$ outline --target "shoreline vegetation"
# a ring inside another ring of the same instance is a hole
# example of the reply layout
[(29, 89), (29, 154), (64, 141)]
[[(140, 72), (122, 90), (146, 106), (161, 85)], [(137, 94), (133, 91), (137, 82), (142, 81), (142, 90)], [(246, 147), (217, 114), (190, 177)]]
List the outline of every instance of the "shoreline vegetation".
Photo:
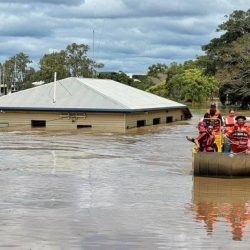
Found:
[(250, 117), (250, 109), (244, 109), (238, 106), (230, 105), (223, 105), (218, 99), (217, 101), (213, 100), (214, 101), (209, 101), (198, 104), (184, 103), (184, 104), (188, 106), (188, 107), (191, 111), (194, 110), (203, 110), (204, 112), (208, 109), (211, 104), (212, 103), (216, 103), (216, 104), (218, 108), (222, 114), (222, 115), (226, 115), (230, 109), (234, 109), (237, 113), (239, 115), (244, 115), (248, 117)]
[(241, 109), (250, 109), (250, 73), (249, 69), (250, 59), (250, 52), (249, 48), (250, 38), (250, 9), (246, 11), (236, 10), (228, 16), (226, 21), (219, 25), (217, 31), (223, 33), (219, 38), (213, 38), (207, 45), (200, 45), (205, 55), (199, 56), (194, 60), (189, 60), (182, 63), (173, 62), (169, 65), (158, 63), (149, 66), (146, 75), (133, 75), (132, 77), (121, 71), (117, 72), (102, 72), (103, 63), (99, 63), (88, 57), (89, 46), (84, 44), (79, 44), (73, 43), (69, 45), (63, 50), (49, 54), (45, 54), (39, 61), (39, 68), (35, 69), (30, 66), (32, 62), (29, 56), (22, 52), (11, 57), (4, 62), (0, 64), (0, 82), (2, 95), (13, 92), (33, 87), (39, 84), (45, 84), (54, 81), (54, 72), (57, 72), (57, 81), (69, 77), (99, 78), (111, 79), (148, 92), (179, 102), (186, 103), (189, 105), (200, 105), (208, 100), (219, 101), (223, 107), (237, 107)]

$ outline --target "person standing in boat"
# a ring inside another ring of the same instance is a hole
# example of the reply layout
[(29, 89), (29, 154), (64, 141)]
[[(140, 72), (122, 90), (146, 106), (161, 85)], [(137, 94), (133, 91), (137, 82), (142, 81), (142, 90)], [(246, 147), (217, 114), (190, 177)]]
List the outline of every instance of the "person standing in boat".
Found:
[(234, 127), (236, 121), (235, 118), (236, 118), (235, 111), (232, 109), (230, 109), (228, 115), (223, 117), (224, 125), (224, 129), (223, 134), (224, 132), (224, 137), (223, 152), (230, 152), (231, 150), (231, 143), (230, 139), (226, 135), (228, 131)]
[(248, 149), (248, 141), (250, 137), (250, 132), (249, 128), (246, 123), (246, 117), (242, 115), (240, 115), (235, 118), (236, 122), (234, 126), (226, 133), (226, 135), (231, 141), (231, 151), (234, 153), (246, 152)]
[(206, 126), (206, 123), (202, 122), (199, 122), (198, 125), (199, 134), (197, 138), (195, 138), (195, 139), (188, 136), (186, 136), (186, 138), (187, 140), (195, 143), (198, 152), (215, 152), (216, 150), (215, 137), (212, 126)]
[(213, 131), (217, 134), (221, 132), (221, 127), (223, 123), (222, 117), (220, 111), (216, 108), (216, 104), (212, 103), (210, 106), (210, 108), (205, 114), (203, 120), (207, 125), (207, 126), (211, 126), (213, 127)]

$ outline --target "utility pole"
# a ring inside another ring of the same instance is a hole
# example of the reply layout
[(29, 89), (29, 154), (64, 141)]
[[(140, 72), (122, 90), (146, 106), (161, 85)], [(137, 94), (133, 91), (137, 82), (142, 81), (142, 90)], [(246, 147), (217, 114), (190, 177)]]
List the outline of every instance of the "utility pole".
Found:
[(0, 66), (0, 93), (2, 96), (2, 89), (3, 91), (2, 86), (2, 66)]
[(2, 83), (2, 66), (0, 64), (0, 86)]
[(56, 86), (57, 76), (57, 72), (54, 72), (54, 86), (53, 99), (53, 103), (56, 103)]
[(13, 90), (15, 93), (16, 89), (17, 77), (17, 68), (16, 61), (16, 57), (14, 57), (15, 62), (14, 63), (14, 83)]
[(94, 44), (95, 40), (95, 31), (93, 28), (93, 39), (92, 43), (93, 41), (92, 48), (92, 61), (93, 59), (92, 66), (92, 78), (94, 78), (95, 77), (94, 68), (95, 52), (95, 47), (94, 49), (95, 43)]
[(3, 64), (3, 74), (2, 72), (3, 82), (4, 94), (7, 95), (7, 86), (5, 86), (5, 67)]

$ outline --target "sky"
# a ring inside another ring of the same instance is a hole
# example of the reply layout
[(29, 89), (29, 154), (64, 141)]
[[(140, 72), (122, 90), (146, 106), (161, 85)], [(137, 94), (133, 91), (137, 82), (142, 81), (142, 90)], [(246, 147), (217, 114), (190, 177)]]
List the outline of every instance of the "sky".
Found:
[(247, 11), (250, 7), (250, 0), (139, 0), (0, 0), (0, 63), (18, 53), (23, 52), (28, 55), (33, 62), (32, 66), (39, 69), (39, 60), (43, 55), (64, 49), (70, 44), (75, 43), (89, 45), (88, 57), (92, 58), (97, 62), (106, 65), (99, 71), (122, 71), (126, 73), (143, 74), (147, 72), (150, 65), (161, 63), (168, 65), (173, 62), (181, 63), (187, 60), (193, 59), (202, 54), (201, 46), (210, 42), (210, 40), (221, 35), (215, 30), (219, 25), (228, 19), (224, 15), (229, 15), (235, 10)]

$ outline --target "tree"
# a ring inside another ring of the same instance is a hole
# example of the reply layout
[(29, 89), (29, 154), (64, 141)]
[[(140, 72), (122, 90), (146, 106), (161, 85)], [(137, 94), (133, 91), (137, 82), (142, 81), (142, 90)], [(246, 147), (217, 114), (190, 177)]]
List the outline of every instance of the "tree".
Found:
[(65, 56), (66, 56), (64, 51), (59, 51), (61, 52), (54, 52), (51, 54), (46, 54), (41, 58), (39, 63), (40, 65), (40, 72), (38, 72), (39, 79), (37, 80), (42, 80), (46, 83), (51, 82), (54, 80), (54, 73), (57, 72), (57, 79), (59, 80), (65, 78), (69, 76), (69, 74), (67, 70), (65, 60)]
[(229, 16), (227, 21), (219, 25), (217, 31), (223, 33), (219, 38), (215, 38), (211, 40), (209, 44), (202, 46), (202, 49), (206, 52), (206, 56), (202, 56), (197, 59), (205, 66), (205, 73), (211, 75), (215, 75), (218, 70), (224, 66), (222, 58), (227, 54), (229, 48), (232, 42), (236, 41), (239, 38), (250, 32), (250, 10), (245, 12), (241, 10), (236, 10)]
[(121, 71), (117, 72), (103, 72), (98, 74), (98, 78), (103, 79), (109, 79), (120, 82), (121, 83), (131, 86), (133, 86), (134, 82), (134, 80), (125, 73)]
[(167, 74), (166, 83), (166, 95), (173, 99), (177, 98), (178, 99), (177, 97), (180, 86), (178, 87), (177, 88), (178, 84), (175, 84), (175, 78), (179, 76), (184, 72), (184, 68), (183, 65), (179, 64), (176, 63), (176, 62), (172, 62), (174, 63), (171, 63), (166, 73)]
[(166, 87), (166, 83), (160, 83), (155, 85), (154, 85), (148, 88), (146, 91), (159, 96), (166, 97), (167, 97)]
[(172, 79), (168, 82), (169, 86), (170, 84), (172, 88), (171, 96), (169, 93), (169, 96), (176, 100), (181, 100), (187, 102), (197, 103), (201, 103), (202, 102), (208, 98), (213, 98), (214, 94), (218, 91), (218, 83), (215, 79), (214, 77), (205, 76), (200, 69), (188, 69), (183, 71), (183, 73), (179, 74), (177, 74), (171, 78)]
[(232, 42), (227, 54), (223, 59), (224, 67), (218, 70), (217, 77), (223, 84), (220, 89), (219, 94), (220, 99), (223, 104), (237, 105), (243, 108), (249, 108), (250, 98), (250, 46), (249, 48), (250, 40), (250, 32), (241, 37), (237, 41)]
[(23, 82), (22, 87), (21, 89), (25, 89), (29, 88), (34, 87), (32, 84), (32, 83), (38, 81), (36, 80), (42, 78), (38, 75), (40, 71), (35, 71), (35, 69), (31, 67), (27, 70), (26, 69), (25, 77)]
[(223, 65), (224, 66), (219, 69), (218, 70), (216, 75), (222, 84), (229, 83), (229, 82), (233, 83), (240, 82), (246, 82), (250, 81), (250, 46), (249, 48), (250, 40), (250, 33), (248, 33), (233, 42), (224, 51), (226, 52), (221, 56), (221, 60)]
[(193, 103), (200, 103), (207, 99), (208, 98), (213, 99), (216, 94), (217, 94), (218, 90), (218, 83), (214, 77), (205, 76), (200, 69), (190, 69), (184, 71), (183, 78), (182, 77), (184, 87), (183, 90), (184, 100), (186, 101), (190, 101)]
[(235, 41), (233, 41), (225, 52), (221, 60), (223, 62), (223, 66), (217, 71), (216, 76), (220, 81), (223, 84), (219, 93), (220, 99), (224, 105), (227, 101), (232, 105), (238, 105), (244, 108), (249, 108), (250, 92), (250, 46), (249, 48), (250, 40), (250, 33), (247, 33), (239, 38)]
[(68, 71), (71, 76), (76, 77), (91, 77), (96, 76), (96, 68), (101, 68), (105, 65), (99, 64), (87, 57), (87, 53), (89, 49), (88, 45), (72, 43), (72, 44), (67, 46), (65, 52), (66, 57), (65, 58), (66, 66)]
[(32, 62), (29, 58), (30, 57), (22, 52), (19, 53), (13, 56), (4, 62), (3, 67), (4, 74), (4, 78), (3, 80), (7, 85), (8, 90), (14, 89), (15, 90), (19, 90), (23, 88), (23, 86), (22, 86), (26, 73), (28, 69), (28, 65)]
[(245, 12), (240, 10), (241, 11), (235, 11), (229, 16), (227, 21), (218, 26), (217, 31), (225, 31), (219, 38), (212, 39), (210, 43), (202, 47), (206, 54), (205, 56), (198, 58), (199, 63), (204, 65), (206, 74), (214, 75), (219, 81), (221, 86), (220, 87), (219, 95), (221, 102), (225, 104), (227, 100), (231, 104), (236, 104), (242, 107), (248, 107), (250, 96), (249, 92), (250, 92), (250, 51), (249, 45), (250, 41), (250, 10)]
[(167, 65), (158, 63), (159, 64), (154, 64), (148, 67), (148, 70), (147, 75), (150, 76), (157, 77), (159, 73), (161, 74), (165, 74), (168, 68)]

